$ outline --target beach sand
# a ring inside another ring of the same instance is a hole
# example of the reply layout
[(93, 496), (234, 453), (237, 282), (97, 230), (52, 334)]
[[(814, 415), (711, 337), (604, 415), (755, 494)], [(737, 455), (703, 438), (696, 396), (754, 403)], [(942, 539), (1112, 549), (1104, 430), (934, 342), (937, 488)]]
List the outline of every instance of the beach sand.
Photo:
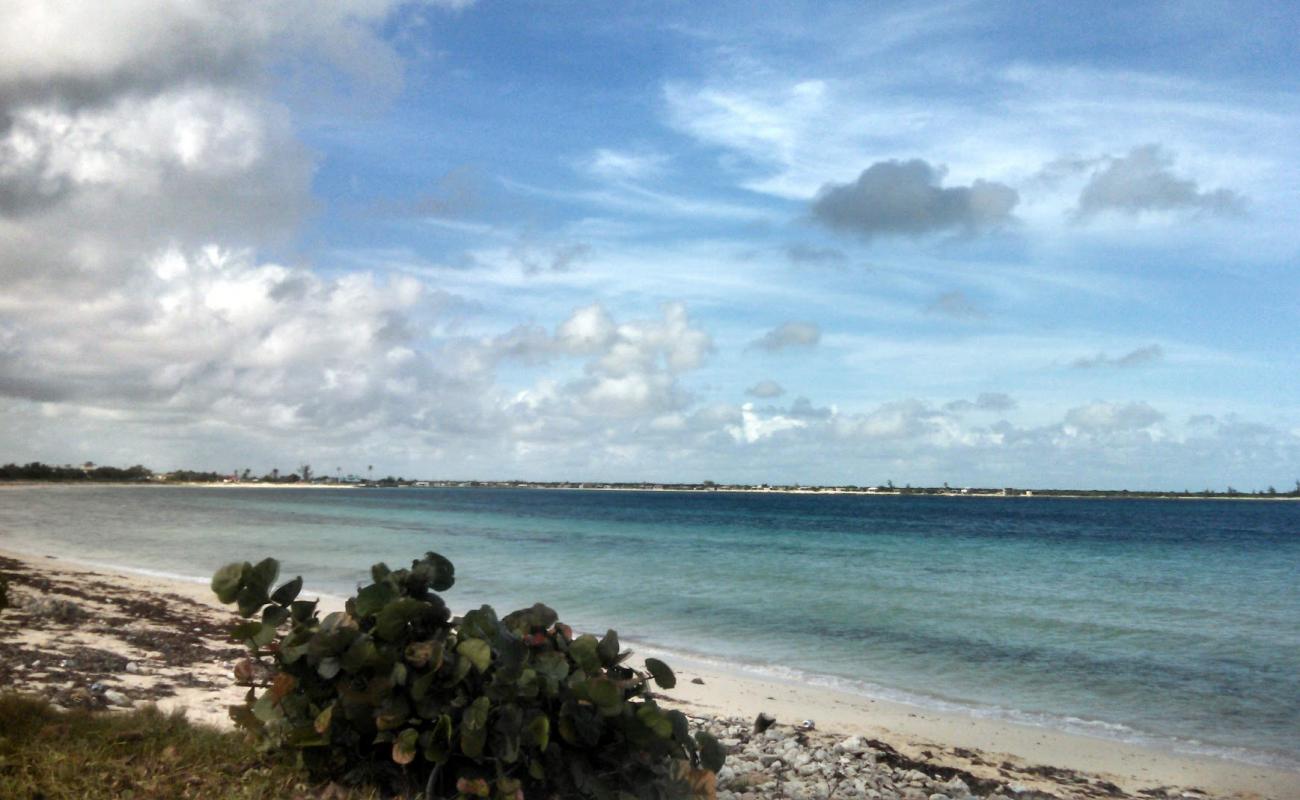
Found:
[[(827, 746), (850, 736), (875, 741), (927, 769), (958, 770), (968, 776), (1001, 784), (1006, 795), (1042, 793), (1058, 797), (1226, 797), (1288, 800), (1300, 797), (1300, 774), (1206, 756), (1194, 756), (1008, 722), (935, 711), (828, 689), (771, 680), (739, 671), (732, 672), (673, 657), (678, 683), (663, 701), (695, 716), (747, 721), (763, 712), (774, 716), (782, 729), (806, 719), (816, 721), (816, 738)], [(0, 571), (10, 576), (10, 595), (21, 607), (0, 612), (0, 686), (38, 694), (62, 705), (105, 705), (154, 702), (164, 709), (182, 709), (195, 721), (228, 727), (226, 706), (241, 701), (243, 691), (232, 684), (231, 669), (243, 650), (224, 641), (224, 634), (236, 616), (216, 602), (207, 585), (79, 564), (65, 559), (0, 551)], [(339, 599), (325, 597), (322, 610), (340, 608)], [(76, 605), (76, 612), (49, 601), (61, 599)]]

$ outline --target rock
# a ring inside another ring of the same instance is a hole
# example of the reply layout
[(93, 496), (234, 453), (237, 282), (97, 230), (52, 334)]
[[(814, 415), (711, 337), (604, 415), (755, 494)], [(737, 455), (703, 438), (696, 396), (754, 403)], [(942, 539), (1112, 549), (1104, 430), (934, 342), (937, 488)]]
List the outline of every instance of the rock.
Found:
[(706, 683), (701, 678), (697, 677), (690, 681), (692, 684), (703, 685)]
[(867, 749), (863, 746), (859, 737), (854, 736), (846, 739), (835, 745), (835, 751), (840, 752), (854, 754), (860, 754)]
[(797, 730), (806, 732), (815, 730), (816, 726), (815, 721), (809, 719), (805, 719), (799, 723), (796, 727)]
[(718, 739), (719, 744), (729, 749), (737, 747), (742, 743), (738, 738), (727, 737)]
[(132, 701), (124, 694), (111, 688), (103, 692), (103, 696), (106, 701), (112, 705), (123, 707), (129, 707), (133, 705)]
[(776, 723), (776, 718), (764, 712), (760, 712), (756, 718), (753, 727), (754, 733), (764, 733)]
[(139, 665), (134, 662), (128, 662), (125, 667), (125, 671), (129, 673), (136, 674), (140, 673), (140, 669)]
[(949, 796), (945, 794), (941, 793), (934, 793), (929, 796), (929, 800), (950, 800)]

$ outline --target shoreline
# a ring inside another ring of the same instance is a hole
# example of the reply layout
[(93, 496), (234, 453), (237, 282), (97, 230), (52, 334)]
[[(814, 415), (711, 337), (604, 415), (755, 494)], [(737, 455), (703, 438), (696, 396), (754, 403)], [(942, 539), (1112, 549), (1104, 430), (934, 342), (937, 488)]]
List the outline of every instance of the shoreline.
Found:
[[(1073, 797), (1080, 775), (1115, 786), (1133, 795), (1180, 786), (1214, 796), (1279, 800), (1300, 797), (1300, 773), (1207, 755), (1186, 754), (1151, 745), (1125, 742), (1008, 721), (932, 709), (822, 686), (790, 682), (746, 672), (742, 665), (729, 669), (648, 646), (638, 654), (665, 652), (680, 679), (663, 700), (696, 716), (752, 719), (763, 711), (787, 726), (808, 718), (816, 721), (817, 731), (839, 737), (858, 736), (880, 741), (910, 759), (1063, 797)], [(205, 583), (46, 555), (0, 549), (0, 555), (57, 584), (98, 586), (106, 596), (112, 586), (124, 597), (107, 601), (110, 611), (133, 605), (127, 599), (173, 598), (159, 606), (184, 605), (204, 619), (198, 627), (210, 633), (235, 617), (230, 610), (217, 604)], [(182, 708), (197, 721), (227, 727), (224, 706), (238, 701), (242, 693), (231, 683), (229, 669), (239, 650), (216, 637), (205, 643), (209, 648), (188, 664), (169, 664), (155, 656), (137, 656), (153, 676), (175, 687), (169, 694), (154, 691), (142, 673), (120, 675), (123, 691), (156, 700), (164, 709)], [(111, 652), (124, 646), (101, 629), (98, 633), (78, 631), (76, 646)], [(27, 637), (23, 646), (34, 650), (42, 637), (32, 632), (13, 632), (0, 624), (0, 647), (18, 634)], [(322, 611), (342, 605), (340, 597), (322, 596)], [(58, 689), (65, 692), (74, 690), (65, 678)]]
[(1198, 494), (1123, 492), (1076, 493), (1071, 490), (1018, 490), (1010, 495), (992, 491), (944, 492), (884, 490), (851, 490), (840, 487), (794, 488), (765, 488), (761, 489), (732, 487), (700, 488), (624, 486), (593, 486), (518, 484), (484, 482), (477, 486), (448, 482), (455, 485), (424, 485), (372, 486), (350, 483), (301, 483), (128, 481), (0, 481), (0, 490), (45, 487), (82, 488), (86, 487), (227, 489), (344, 490), (400, 489), (405, 490), (479, 489), (535, 491), (606, 492), (667, 493), (703, 495), (716, 494), (880, 497), (910, 497), (999, 500), (1053, 500), (1178, 501), (1291, 502), (1300, 503), (1300, 496), (1292, 494), (1264, 495), (1248, 494), (1203, 496)]

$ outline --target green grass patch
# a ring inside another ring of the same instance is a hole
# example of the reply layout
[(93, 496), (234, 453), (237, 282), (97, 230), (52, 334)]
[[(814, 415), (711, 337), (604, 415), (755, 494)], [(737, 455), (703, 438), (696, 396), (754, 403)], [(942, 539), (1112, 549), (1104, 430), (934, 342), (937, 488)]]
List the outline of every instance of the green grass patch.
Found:
[(181, 714), (167, 715), (153, 708), (117, 713), (56, 710), (40, 699), (5, 693), (0, 696), (0, 796), (9, 800), (71, 800), (85, 798), (116, 798), (138, 800), (189, 798), (212, 800), (291, 800), (326, 797), (332, 800), (374, 800), (378, 793), (313, 783), (289, 756), (259, 752), (245, 734), (190, 724)]

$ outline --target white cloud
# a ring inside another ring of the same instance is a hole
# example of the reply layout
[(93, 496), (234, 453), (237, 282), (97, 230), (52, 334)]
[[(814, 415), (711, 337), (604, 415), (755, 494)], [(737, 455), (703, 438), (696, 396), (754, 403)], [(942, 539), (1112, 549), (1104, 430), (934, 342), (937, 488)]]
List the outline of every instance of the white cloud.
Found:
[(741, 421), (739, 425), (730, 425), (725, 429), (736, 441), (752, 444), (784, 431), (806, 427), (806, 421), (778, 414), (763, 416), (756, 412), (752, 403), (745, 403), (741, 408)]

